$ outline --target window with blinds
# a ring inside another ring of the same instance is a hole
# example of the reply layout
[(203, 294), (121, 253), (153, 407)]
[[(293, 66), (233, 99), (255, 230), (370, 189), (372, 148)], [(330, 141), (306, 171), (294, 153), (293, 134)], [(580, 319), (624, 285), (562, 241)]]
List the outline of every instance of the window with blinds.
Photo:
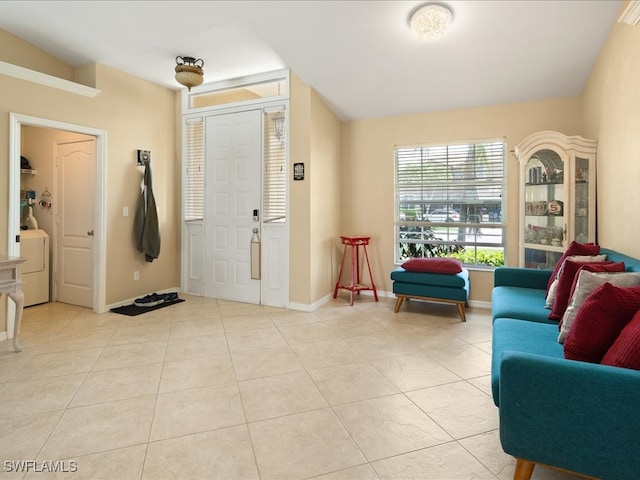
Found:
[(185, 221), (203, 220), (204, 211), (204, 118), (186, 119), (185, 127), (186, 157), (184, 163), (185, 170), (184, 183), (184, 217)]
[(478, 143), (467, 143), (410, 147), (396, 147), (395, 152), (395, 201), (396, 261), (400, 264), (405, 258), (420, 257), (451, 256), (461, 259), (465, 264), (480, 266), (498, 266), (504, 264), (505, 225), (503, 219), (504, 166), (506, 145), (503, 139)]
[(264, 111), (264, 157), (263, 196), (263, 222), (286, 222), (286, 182), (287, 178), (286, 167), (286, 110), (275, 112)]

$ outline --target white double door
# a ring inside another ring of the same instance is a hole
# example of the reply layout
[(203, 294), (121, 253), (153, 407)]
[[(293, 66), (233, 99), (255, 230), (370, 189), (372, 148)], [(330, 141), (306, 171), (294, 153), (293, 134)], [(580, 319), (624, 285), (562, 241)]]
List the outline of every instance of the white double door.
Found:
[(256, 304), (261, 302), (261, 281), (251, 277), (251, 243), (255, 228), (260, 238), (261, 178), (261, 126), (262, 116), (259, 110), (206, 117), (205, 130), (205, 234), (204, 251), (205, 275), (204, 296)]

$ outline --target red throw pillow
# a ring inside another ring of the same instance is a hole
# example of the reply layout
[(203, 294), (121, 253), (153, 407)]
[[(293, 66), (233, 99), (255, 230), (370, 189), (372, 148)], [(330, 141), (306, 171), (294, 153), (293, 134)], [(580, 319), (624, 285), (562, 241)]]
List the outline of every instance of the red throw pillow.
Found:
[(400, 266), (408, 271), (425, 273), (456, 274), (462, 272), (462, 262), (458, 259), (447, 257), (435, 257), (433, 258), (413, 258), (406, 261)]
[(621, 332), (640, 308), (640, 286), (623, 288), (614, 286), (608, 282), (594, 290), (578, 310), (573, 324), (566, 337), (564, 345), (564, 357), (569, 359), (596, 363), (600, 363), (607, 352), (619, 336)]
[(602, 364), (631, 369), (640, 370), (640, 311), (638, 311), (631, 320), (624, 328), (618, 337), (602, 359)]
[(574, 287), (575, 280), (581, 268), (587, 265), (591, 265), (594, 270), (589, 271), (598, 271), (602, 272), (607, 271), (624, 271), (624, 264), (619, 265), (611, 270), (605, 269), (614, 264), (610, 261), (600, 262), (592, 262), (584, 263), (576, 262), (567, 259), (564, 263), (562, 270), (558, 279), (558, 283), (556, 289), (556, 294), (551, 312), (548, 316), (549, 319), (558, 320), (562, 318), (571, 298), (571, 293)]
[(591, 243), (585, 244), (581, 244), (577, 242), (572, 241), (556, 265), (550, 278), (548, 282), (547, 289), (547, 293), (551, 285), (555, 279), (566, 257), (574, 255), (598, 255), (600, 251), (600, 246)]

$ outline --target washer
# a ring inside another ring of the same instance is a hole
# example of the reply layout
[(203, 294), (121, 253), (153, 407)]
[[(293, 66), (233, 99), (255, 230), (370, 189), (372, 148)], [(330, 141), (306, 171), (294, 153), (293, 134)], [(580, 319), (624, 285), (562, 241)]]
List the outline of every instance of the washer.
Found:
[(44, 230), (39, 229), (35, 230), (25, 230), (20, 233), (20, 256), (28, 259), (22, 266), (22, 289), (25, 299), (24, 306), (29, 306), (49, 302), (49, 288), (50, 284), (49, 267), (49, 236)]

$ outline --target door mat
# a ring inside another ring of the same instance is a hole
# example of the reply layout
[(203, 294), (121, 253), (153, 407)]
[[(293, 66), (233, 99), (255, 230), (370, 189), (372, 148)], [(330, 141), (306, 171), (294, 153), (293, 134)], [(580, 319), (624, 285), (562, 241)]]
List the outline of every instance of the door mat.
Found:
[(161, 303), (161, 304), (149, 307), (139, 307), (134, 304), (127, 305), (111, 309), (112, 312), (129, 316), (136, 316), (144, 313), (162, 308), (179, 303), (184, 302), (184, 299), (178, 299), (173, 301)]

